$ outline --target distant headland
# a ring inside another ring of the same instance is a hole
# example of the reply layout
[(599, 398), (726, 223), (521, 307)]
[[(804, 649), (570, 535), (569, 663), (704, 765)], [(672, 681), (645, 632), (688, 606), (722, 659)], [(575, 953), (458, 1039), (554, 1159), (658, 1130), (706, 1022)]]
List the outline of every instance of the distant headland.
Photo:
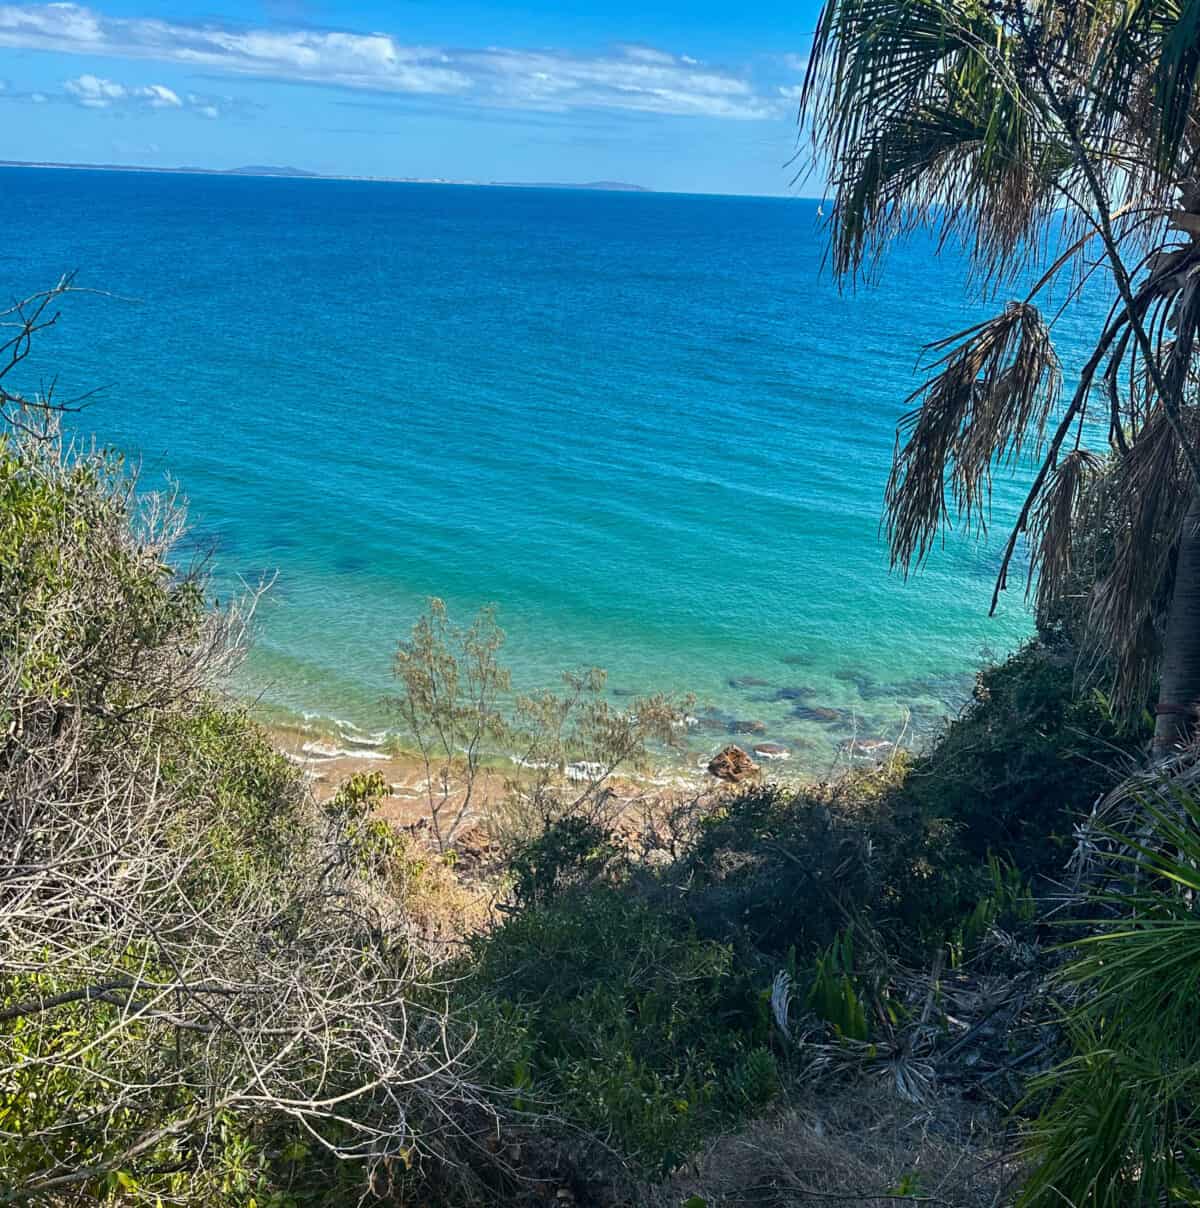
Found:
[(448, 184), (485, 187), (568, 189), (620, 192), (653, 192), (648, 188), (635, 184), (615, 181), (567, 182), (530, 182), (463, 180), (443, 178), (326, 174), (290, 166), (251, 165), (225, 169), (215, 169), (190, 166), (167, 167), (159, 166), (48, 161), (22, 161), (0, 160), (0, 168), (29, 168), (126, 172), (218, 176), (242, 176), (324, 180), (347, 180), (395, 183)]

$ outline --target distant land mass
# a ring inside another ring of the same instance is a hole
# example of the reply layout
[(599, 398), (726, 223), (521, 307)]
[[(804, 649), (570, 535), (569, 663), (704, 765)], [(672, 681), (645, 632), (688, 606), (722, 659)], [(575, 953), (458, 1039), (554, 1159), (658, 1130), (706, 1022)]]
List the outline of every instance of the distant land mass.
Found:
[(225, 169), (214, 169), (191, 166), (168, 167), (124, 164), (47, 161), (20, 161), (0, 160), (0, 168), (31, 168), (204, 175), (270, 177), (323, 180), (350, 180), (398, 183), (454, 184), (463, 185), (520, 188), (574, 189), (622, 192), (652, 192), (648, 188), (635, 184), (612, 181), (598, 181), (581, 183), (559, 182), (525, 182), (458, 180), (446, 178), (436, 178), (323, 174), (290, 166), (251, 165)]
[(493, 181), (492, 184), (499, 187), (562, 189), (579, 189), (626, 192), (652, 192), (648, 188), (635, 184), (611, 181), (600, 181), (581, 183), (557, 182), (521, 182)]

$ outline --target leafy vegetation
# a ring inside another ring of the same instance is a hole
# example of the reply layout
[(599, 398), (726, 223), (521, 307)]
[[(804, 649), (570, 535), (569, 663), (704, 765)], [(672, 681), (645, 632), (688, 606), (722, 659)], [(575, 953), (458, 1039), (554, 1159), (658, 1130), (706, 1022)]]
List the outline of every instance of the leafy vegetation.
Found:
[(1075, 843), (1074, 828), (1089, 815), (1095, 802), (1113, 789), (1123, 768), (1133, 770), (1148, 740), (1150, 727), (1144, 718), (1132, 726), (1115, 717), (1101, 693), (1082, 686), (1072, 647), (1032, 643), (1003, 662), (980, 671), (971, 701), (962, 715), (936, 738), (928, 752), (916, 757), (906, 779), (898, 809), (911, 809), (931, 823), (937, 818), (951, 825), (963, 858), (980, 867), (990, 852), (1005, 857), (1031, 873), (1060, 875)]
[[(1200, 809), (1187, 757), (1114, 794), (1150, 734), (1149, 719), (1119, 714), (1081, 670), (1089, 613), (1063, 601), (1043, 610), (1041, 639), (980, 674), (972, 701), (928, 749), (818, 785), (699, 793), (645, 819), (634, 843), (613, 783), (679, 734), (681, 703), (656, 697), (615, 709), (598, 671), (565, 675), (562, 692), (513, 701), (491, 612), (459, 629), (436, 600), (397, 654), (398, 710), (426, 764), (431, 843), (379, 817), (388, 786), (377, 772), (353, 775), (319, 805), (302, 775), (221, 691), (245, 633), (245, 615), (207, 605), (203, 568), (177, 561), (182, 517), (170, 502), (137, 495), (119, 460), (97, 451), (68, 456), (50, 432), (0, 434), (0, 794), (0, 1202), (325, 1206), (354, 1202), (535, 1203), (561, 1191), (578, 1202), (711, 1202), (679, 1180), (698, 1152), (807, 1095), (889, 1097), (911, 1112), (947, 1111), (952, 1083), (1013, 1108), (1031, 1056), (1047, 1056), (1025, 1102), (1028, 1206), (1200, 1202), (1196, 926)], [(991, 977), (1038, 1003), (1052, 965), (1040, 916), (1047, 888), (1081, 852), (1086, 908), (1063, 936), (1072, 946), (1033, 1044), (974, 1081), (954, 1065), (1003, 1008), (977, 989)], [(504, 797), (486, 821), (497, 864), (475, 889), (489, 907), (470, 916), (454, 847), (474, 812), (473, 782), (490, 753), (517, 752)], [(956, 1168), (943, 1147), (927, 1161), (910, 1153), (855, 1166), (859, 1198), (937, 1199)], [(1082, 597), (1115, 556), (1108, 513), (1095, 505), (1087, 558), (1072, 567)], [(781, 1154), (757, 1202), (846, 1193), (844, 1183), (800, 1182)]]
[(487, 1038), (489, 1014), (499, 1021), (487, 1055), (499, 1085), (511, 1087), (527, 1107), (540, 1107), (606, 1137), (645, 1173), (669, 1170), (683, 1160), (702, 1138), (772, 1098), (779, 1084), (773, 1056), (767, 1050), (768, 1012), (750, 980), (736, 967), (730, 947), (697, 937), (678, 915), (665, 914), (613, 887), (571, 892), (526, 908), (494, 933), (474, 940), (467, 969), (488, 996), (480, 1027)]
[(0, 832), (0, 1201), (86, 1197), (197, 1204), (340, 1202), (341, 1196), (437, 1150), (439, 1103), (474, 1101), (445, 1042), (444, 997), (382, 870), (381, 834), (360, 808), (372, 785), (349, 785), (322, 818), (299, 774), (245, 717), (216, 694), (243, 627), (239, 614), (206, 609), (202, 576), (169, 558), (182, 518), (162, 501), (136, 498), (117, 461), (100, 453), (65, 458), (57, 440), (0, 435), (0, 792), (5, 802)]
[(1022, 1195), (1022, 1205), (1038, 1206), (1070, 1202), (1104, 1207), (1200, 1202), (1200, 1025), (1195, 1006), (1200, 987), (1200, 923), (1196, 903), (1200, 885), (1200, 800), (1192, 789), (1166, 785), (1137, 804), (1135, 838), (1125, 828), (1108, 830), (1102, 877), (1090, 896), (1093, 933), (1079, 941), (1077, 957), (1062, 974), (1081, 994), (1069, 1020), (1073, 1054), (1033, 1088), (1049, 1102), (1028, 1136), (1039, 1165)]

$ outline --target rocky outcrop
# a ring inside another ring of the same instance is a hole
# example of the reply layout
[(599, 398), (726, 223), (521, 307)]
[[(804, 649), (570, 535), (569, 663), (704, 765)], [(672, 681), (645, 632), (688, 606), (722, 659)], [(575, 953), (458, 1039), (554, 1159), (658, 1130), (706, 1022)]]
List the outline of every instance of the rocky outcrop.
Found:
[(709, 762), (707, 770), (714, 777), (732, 783), (737, 783), (757, 775), (759, 768), (747, 753), (738, 746), (732, 745), (725, 748)]

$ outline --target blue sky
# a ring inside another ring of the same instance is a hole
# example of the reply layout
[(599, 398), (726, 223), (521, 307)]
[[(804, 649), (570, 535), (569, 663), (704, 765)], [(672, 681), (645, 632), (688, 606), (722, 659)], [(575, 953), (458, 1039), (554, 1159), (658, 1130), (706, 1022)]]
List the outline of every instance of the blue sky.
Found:
[(772, 194), (820, 191), (817, 182), (794, 191), (787, 162), (796, 149), (795, 97), (818, 8), (816, 0), (739, 6), (707, 0), (582, 0), (569, 4), (540, 0), (401, 0), (391, 3), (324, 3), (319, 0), (179, 0), (99, 0), (94, 4), (0, 4), (0, 158), (223, 168), (252, 164), (289, 165), (327, 173), (477, 180), (563, 181), (620, 180), (668, 190)]

